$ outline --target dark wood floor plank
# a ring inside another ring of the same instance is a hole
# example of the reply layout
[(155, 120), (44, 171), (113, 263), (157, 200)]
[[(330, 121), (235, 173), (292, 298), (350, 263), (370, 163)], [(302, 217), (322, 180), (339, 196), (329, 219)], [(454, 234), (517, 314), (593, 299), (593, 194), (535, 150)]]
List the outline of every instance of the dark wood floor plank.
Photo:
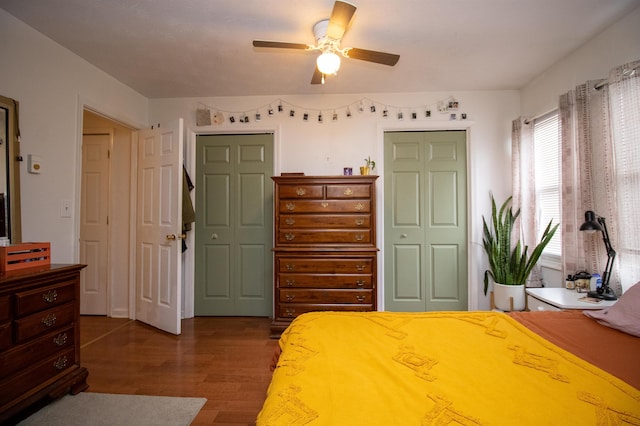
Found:
[(271, 377), (269, 366), (278, 341), (269, 338), (270, 318), (202, 317), (183, 320), (181, 336), (173, 336), (136, 321), (95, 316), (82, 316), (80, 325), (81, 335), (81, 363), (89, 372), (89, 392), (192, 397), (207, 397), (207, 402), (194, 421), (193, 425), (252, 425), (262, 406)]

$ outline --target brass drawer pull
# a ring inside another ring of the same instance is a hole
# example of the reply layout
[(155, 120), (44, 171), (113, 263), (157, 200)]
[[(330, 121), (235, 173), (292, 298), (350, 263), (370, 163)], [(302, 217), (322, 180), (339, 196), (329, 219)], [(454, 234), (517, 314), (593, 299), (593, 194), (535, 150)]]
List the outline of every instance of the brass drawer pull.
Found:
[(363, 302), (365, 300), (365, 296), (361, 295), (357, 295), (356, 298), (358, 302)]
[(296, 194), (299, 196), (304, 196), (306, 193), (306, 189), (302, 188), (296, 188)]
[(364, 209), (364, 205), (360, 202), (358, 202), (355, 207), (355, 210), (360, 211)]
[(285, 204), (286, 209), (290, 211), (294, 210), (295, 208), (295, 203), (289, 202)]
[(355, 223), (358, 226), (362, 226), (364, 223), (364, 219), (357, 219)]
[(289, 294), (288, 293), (285, 297), (288, 302), (290, 302), (294, 300), (295, 296), (296, 295)]
[(61, 356), (63, 357), (59, 357), (53, 364), (54, 367), (58, 370), (62, 370), (66, 368), (68, 363), (68, 360), (66, 356)]
[(56, 290), (48, 290), (42, 294), (42, 298), (44, 302), (48, 303), (52, 303), (56, 302), (57, 298), (58, 295)]
[(326, 209), (329, 205), (329, 203), (327, 202), (323, 202), (322, 201), (321, 206)]
[(295, 265), (291, 264), (285, 264), (285, 269), (289, 271), (291, 271), (295, 269)]
[(68, 339), (68, 337), (66, 333), (60, 333), (60, 334), (53, 338), (53, 341), (56, 346), (63, 346), (67, 343)]
[(295, 239), (295, 234), (291, 233), (286, 233), (284, 236), (287, 241), (291, 241)]
[(345, 196), (349, 196), (353, 195), (353, 190), (350, 188), (346, 188), (343, 193)]
[(359, 234), (355, 236), (355, 240), (359, 242), (363, 241), (364, 240), (364, 236), (363, 234)]
[(357, 286), (360, 287), (364, 287), (365, 283), (365, 281), (363, 280), (357, 280), (356, 283)]
[(293, 287), (295, 283), (295, 280), (291, 280), (287, 279), (286, 281), (286, 285), (289, 287)]
[(49, 314), (42, 318), (41, 323), (47, 327), (50, 327), (56, 324), (57, 318), (55, 314)]
[(356, 267), (357, 271), (361, 272), (365, 270), (366, 269), (366, 265), (361, 264), (357, 264)]
[(291, 225), (295, 224), (295, 219), (291, 218), (287, 218), (285, 221), (286, 225), (292, 226)]
[(295, 309), (291, 308), (287, 308), (285, 313), (287, 317), (293, 317), (295, 313)]

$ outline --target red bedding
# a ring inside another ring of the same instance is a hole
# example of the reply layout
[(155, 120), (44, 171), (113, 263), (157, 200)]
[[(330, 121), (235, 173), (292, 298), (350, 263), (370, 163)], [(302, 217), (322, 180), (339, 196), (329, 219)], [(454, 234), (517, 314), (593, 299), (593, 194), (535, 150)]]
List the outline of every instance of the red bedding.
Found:
[(567, 311), (548, 311), (512, 312), (508, 314), (528, 328), (556, 345), (564, 349), (619, 378), (640, 390), (640, 338), (622, 332), (605, 326), (592, 319), (587, 317), (580, 310), (569, 310)]

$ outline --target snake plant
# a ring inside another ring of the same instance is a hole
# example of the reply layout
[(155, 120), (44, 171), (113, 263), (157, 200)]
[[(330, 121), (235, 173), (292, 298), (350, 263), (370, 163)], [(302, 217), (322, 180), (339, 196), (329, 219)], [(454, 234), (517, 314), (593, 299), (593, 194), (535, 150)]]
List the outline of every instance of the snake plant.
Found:
[(489, 267), (484, 274), (484, 294), (487, 295), (489, 275), (497, 283), (511, 285), (521, 285), (525, 283), (535, 265), (539, 259), (544, 249), (553, 237), (559, 224), (552, 226), (552, 220), (547, 226), (540, 241), (529, 255), (529, 247), (518, 240), (513, 250), (511, 244), (513, 228), (516, 220), (520, 214), (520, 208), (514, 213), (511, 205), (512, 197), (508, 197), (498, 211), (493, 195), (491, 195), (492, 208), (491, 229), (483, 216), (483, 245), (489, 261)]

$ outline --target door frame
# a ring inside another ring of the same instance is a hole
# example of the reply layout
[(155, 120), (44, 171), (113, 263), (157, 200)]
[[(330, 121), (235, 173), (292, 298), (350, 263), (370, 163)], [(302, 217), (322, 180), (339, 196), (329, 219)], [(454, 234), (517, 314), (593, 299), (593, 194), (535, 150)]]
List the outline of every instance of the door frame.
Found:
[[(472, 265), (472, 204), (472, 199), (470, 195), (474, 189), (473, 183), (470, 178), (472, 174), (470, 164), (470, 144), (472, 121), (462, 120), (444, 122), (440, 120), (432, 123), (418, 122), (391, 121), (378, 124), (376, 132), (376, 145), (375, 154), (377, 170), (384, 170), (384, 137), (386, 132), (440, 131), (461, 130), (466, 132), (466, 148), (467, 152), (466, 163), (466, 182), (467, 186), (466, 201), (467, 239), (467, 269), (471, 275)], [(384, 212), (385, 192), (384, 176), (380, 175), (376, 184), (378, 194), (377, 199), (377, 225), (378, 229), (384, 230), (385, 217)], [(472, 310), (477, 303), (479, 290), (469, 283), (468, 288), (468, 309)], [(385, 287), (382, 279), (378, 287), (378, 310), (383, 311), (385, 308), (384, 301)], [(378, 277), (384, 277), (384, 259), (378, 259)], [(377, 247), (384, 247), (384, 232), (377, 232)], [(379, 256), (389, 255), (383, 250)]]
[[(118, 110), (114, 110), (100, 103), (79, 94), (77, 104), (76, 119), (77, 127), (76, 131), (75, 172), (76, 177), (74, 191), (73, 216), (74, 224), (72, 240), (72, 254), (73, 262), (78, 263), (80, 256), (80, 222), (82, 171), (82, 142), (84, 126), (84, 111), (88, 110), (131, 129), (131, 161), (130, 168), (131, 176), (135, 176), (137, 161), (137, 130), (147, 128), (146, 124), (138, 122), (134, 119)], [(128, 318), (135, 319), (135, 263), (130, 260), (127, 266), (129, 303), (128, 310)], [(128, 244), (131, 254), (135, 249), (135, 228), (136, 212), (135, 208), (136, 192), (136, 182), (133, 178), (131, 182), (130, 200), (133, 204), (129, 217), (130, 238)], [(112, 315), (111, 306), (108, 306), (108, 316)]]
[[(259, 126), (243, 129), (221, 130), (214, 126), (206, 126), (186, 129), (187, 135), (185, 139), (184, 156), (186, 169), (190, 176), (195, 176), (196, 170), (196, 140), (199, 135), (229, 135), (250, 134), (269, 133), (273, 134), (273, 176), (280, 170), (281, 158), (281, 124), (276, 124), (269, 126), (265, 126), (261, 122)], [(183, 295), (183, 318), (194, 318), (195, 276), (195, 250), (187, 250), (183, 255), (183, 278), (184, 282)], [(195, 247), (195, 236), (193, 232), (189, 232), (185, 241), (188, 247)], [(194, 206), (196, 205), (195, 191), (191, 193)], [(271, 298), (273, 301), (273, 294)]]

